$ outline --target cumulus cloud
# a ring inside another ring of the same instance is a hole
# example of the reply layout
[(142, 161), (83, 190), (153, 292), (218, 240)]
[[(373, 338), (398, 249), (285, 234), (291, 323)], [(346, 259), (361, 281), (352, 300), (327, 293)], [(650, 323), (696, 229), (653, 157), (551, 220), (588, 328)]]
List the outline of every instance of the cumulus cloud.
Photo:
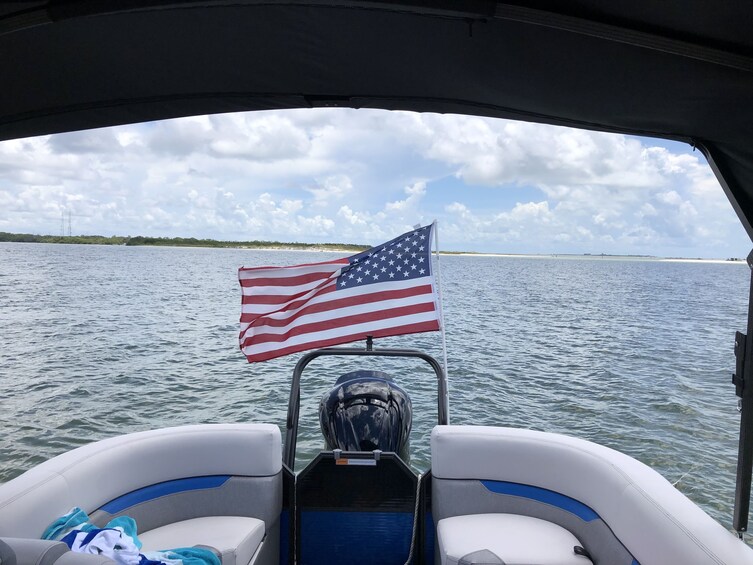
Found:
[(322, 181), (317, 182), (315, 187), (306, 188), (307, 191), (313, 195), (314, 199), (314, 204), (320, 206), (325, 206), (332, 202), (342, 201), (353, 189), (353, 185), (351, 179), (346, 175), (341, 174), (331, 176), (326, 178)]
[(263, 239), (375, 243), (392, 237), (418, 223), (439, 219), (443, 247), (450, 249), (507, 252), (594, 252), (708, 256), (744, 255), (749, 242), (703, 156), (683, 146), (638, 138), (476, 117), (359, 110), (319, 109), (204, 116), (0, 143), (0, 230), (57, 234), (63, 217), (70, 212), (74, 233), (211, 237), (219, 239)]

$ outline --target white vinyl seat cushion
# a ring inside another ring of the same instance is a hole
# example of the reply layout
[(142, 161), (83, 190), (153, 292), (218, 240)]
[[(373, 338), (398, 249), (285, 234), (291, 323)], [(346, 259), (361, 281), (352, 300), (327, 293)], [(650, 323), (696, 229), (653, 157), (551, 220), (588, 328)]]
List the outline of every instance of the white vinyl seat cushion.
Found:
[(575, 553), (574, 548), (581, 545), (578, 539), (569, 531), (553, 523), (527, 516), (511, 514), (474, 514), (441, 519), (436, 527), (441, 561), (441, 565), (457, 565), (463, 557), (486, 550), (500, 558), (505, 565), (589, 565), (592, 561), (584, 556)]
[(143, 542), (142, 552), (155, 551), (184, 547), (201, 546), (209, 546), (221, 552), (221, 565), (248, 565), (259, 547), (265, 535), (265, 526), (263, 521), (255, 518), (235, 516), (218, 516), (197, 518), (173, 523), (139, 534), (139, 539)]

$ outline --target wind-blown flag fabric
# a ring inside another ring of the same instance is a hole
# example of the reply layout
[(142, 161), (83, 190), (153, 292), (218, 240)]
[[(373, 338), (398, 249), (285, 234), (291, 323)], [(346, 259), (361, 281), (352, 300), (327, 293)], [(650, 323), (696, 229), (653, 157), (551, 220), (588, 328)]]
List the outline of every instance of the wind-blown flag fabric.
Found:
[(431, 244), (434, 224), (414, 230), (362, 253), (344, 259), (286, 267), (240, 267), (239, 274), (242, 296), (240, 348), (250, 362), (262, 361), (297, 352), (361, 340), (368, 336), (381, 337), (440, 330), (440, 318), (431, 261)]

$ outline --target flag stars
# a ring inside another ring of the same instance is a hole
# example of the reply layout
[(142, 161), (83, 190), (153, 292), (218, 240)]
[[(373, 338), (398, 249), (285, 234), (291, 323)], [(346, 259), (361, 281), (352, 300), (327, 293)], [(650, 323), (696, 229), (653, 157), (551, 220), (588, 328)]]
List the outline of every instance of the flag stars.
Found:
[[(431, 275), (430, 262), (431, 247), (427, 240), (430, 228), (421, 228), (407, 236), (403, 236), (389, 244), (379, 246), (350, 259), (352, 263), (339, 274), (337, 287), (345, 289), (380, 283), (396, 279), (401, 279), (407, 282), (414, 279)], [(402, 277), (396, 276), (402, 273)]]

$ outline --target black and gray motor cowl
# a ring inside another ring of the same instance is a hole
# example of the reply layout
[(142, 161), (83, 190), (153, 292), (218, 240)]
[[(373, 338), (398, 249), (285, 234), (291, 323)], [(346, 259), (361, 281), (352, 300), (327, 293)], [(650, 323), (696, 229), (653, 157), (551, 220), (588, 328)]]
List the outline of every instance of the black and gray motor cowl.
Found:
[(336, 382), (336, 386), (322, 397), (319, 409), (320, 425), (328, 450), (340, 449), (344, 451), (367, 451), (378, 450), (397, 453), (403, 461), (408, 462), (409, 438), (412, 425), (412, 404), (408, 395), (403, 389), (393, 382), (390, 376), (380, 371), (358, 370), (342, 375)]

